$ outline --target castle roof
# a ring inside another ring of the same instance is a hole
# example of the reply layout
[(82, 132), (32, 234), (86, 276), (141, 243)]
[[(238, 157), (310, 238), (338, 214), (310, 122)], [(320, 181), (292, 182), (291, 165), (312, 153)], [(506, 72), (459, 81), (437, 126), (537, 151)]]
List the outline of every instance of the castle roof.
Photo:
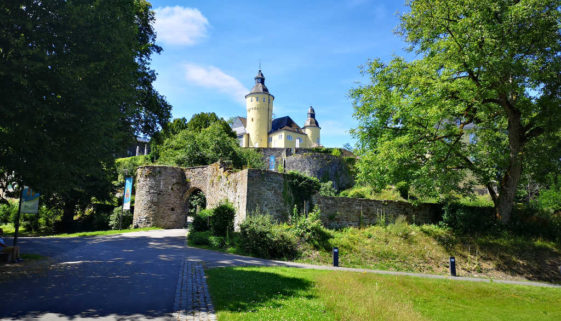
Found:
[(304, 126), (305, 127), (319, 127), (319, 124), (315, 118), (315, 111), (311, 105), (308, 111), (308, 117)]
[(261, 70), (259, 70), (255, 78), (255, 84), (254, 86), (248, 95), (258, 93), (265, 93), (269, 94), (269, 91), (265, 84), (265, 78)]
[(297, 133), (304, 134), (301, 128), (288, 116), (284, 116), (284, 117), (277, 118), (272, 121), (272, 128), (270, 132), (271, 133), (273, 133), (280, 130), (285, 130), (292, 131)]

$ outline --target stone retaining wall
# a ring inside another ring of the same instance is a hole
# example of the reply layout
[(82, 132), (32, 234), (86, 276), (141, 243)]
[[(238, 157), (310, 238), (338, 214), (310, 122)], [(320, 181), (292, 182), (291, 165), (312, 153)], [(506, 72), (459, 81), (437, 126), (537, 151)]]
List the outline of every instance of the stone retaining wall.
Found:
[[(287, 182), (284, 174), (271, 171), (252, 169), (237, 171), (227, 170), (223, 164), (218, 163), (207, 166), (186, 168), (163, 166), (147, 166), (139, 167), (137, 175), (135, 204), (133, 222), (134, 227), (156, 226), (166, 228), (180, 228), (185, 225), (186, 219), (188, 198), (197, 188), (205, 194), (208, 208), (216, 207), (220, 202), (226, 200), (233, 204), (236, 211), (235, 224), (237, 229), (246, 216), (258, 212), (271, 214), (278, 221), (286, 221), (292, 211), (293, 204), (289, 204)], [(336, 197), (325, 197), (315, 194), (309, 203), (310, 207), (317, 204), (321, 211), (321, 218), (325, 225), (331, 227), (360, 226), (375, 224), (382, 219), (389, 223), (394, 221), (400, 215), (404, 215), (410, 222), (421, 223), (432, 223), (438, 221), (441, 211), (437, 205), (423, 204), (416, 206), (406, 202), (392, 201), (382, 201)]]
[(327, 197), (317, 194), (312, 198), (313, 204), (318, 206), (321, 212), (321, 219), (325, 226), (334, 228), (338, 228), (351, 226), (355, 227), (373, 225), (383, 220), (387, 223), (393, 223), (400, 216), (405, 216), (408, 222), (418, 224), (435, 223), (439, 221), (441, 217), (441, 207), (437, 204), (424, 204), (414, 205), (410, 203), (401, 201), (385, 201), (339, 197)]

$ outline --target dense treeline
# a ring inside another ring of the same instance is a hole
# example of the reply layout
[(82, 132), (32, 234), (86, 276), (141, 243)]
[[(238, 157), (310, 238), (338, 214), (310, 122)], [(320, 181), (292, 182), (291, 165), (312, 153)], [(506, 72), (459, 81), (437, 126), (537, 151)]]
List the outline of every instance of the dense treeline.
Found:
[(137, 134), (151, 134), (168, 121), (171, 108), (152, 86), (156, 74), (149, 67), (150, 56), (162, 49), (155, 44), (155, 35), (152, 25), (154, 15), (150, 4), (143, 0), (66, 0), (39, 1), (23, 1), (1, 1), (0, 6), (0, 179), (3, 192), (8, 184), (28, 185), (42, 193), (49, 207), (62, 209), (64, 229), (71, 229), (76, 210), (84, 210), (93, 199), (110, 201), (114, 192), (112, 181), (115, 175), (114, 157), (124, 151)]

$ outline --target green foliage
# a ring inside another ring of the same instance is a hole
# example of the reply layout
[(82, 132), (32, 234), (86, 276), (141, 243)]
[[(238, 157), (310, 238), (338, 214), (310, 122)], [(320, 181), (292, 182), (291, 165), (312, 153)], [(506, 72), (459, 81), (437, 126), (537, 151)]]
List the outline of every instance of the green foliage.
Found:
[(323, 249), (329, 251), (331, 248), (329, 241), (332, 236), (330, 232), (324, 227), (320, 219), (320, 209), (316, 206), (307, 216), (301, 215), (295, 222), (291, 229), (296, 236), (316, 249)]
[(487, 232), (496, 226), (496, 221), (493, 208), (487, 207), (470, 207), (455, 203), (450, 203), (444, 206), (443, 211), (442, 224), (451, 228), (458, 233), (463, 234), (480, 233)]
[(366, 186), (357, 184), (353, 187), (349, 189), (341, 191), (338, 195), (342, 197), (357, 198), (362, 198), (380, 200), (397, 200), (404, 201), (400, 194), (394, 189), (390, 187), (385, 189), (379, 190), (374, 189), (372, 186)]
[(295, 258), (298, 255), (296, 238), (292, 233), (278, 225), (274, 225), (269, 215), (251, 215), (240, 226), (240, 240), (243, 250), (250, 254), (265, 258), (278, 259), (282, 258), (289, 259)]
[(121, 185), (125, 183), (124, 182), (125, 176), (135, 176), (137, 168), (141, 166), (148, 165), (152, 163), (149, 155), (138, 155), (140, 156), (135, 156), (123, 158), (119, 158), (115, 160), (115, 165), (118, 176), (118, 181)]
[(203, 209), (205, 210), (201, 210), (198, 214), (194, 215), (192, 224), (190, 228), (191, 231), (197, 232), (210, 231), (210, 218), (213, 214), (213, 210), (211, 209)]
[(13, 201), (9, 201), (11, 202), (0, 204), (0, 224), (4, 224), (13, 223), (17, 214), (18, 208), (18, 203)]
[(328, 182), (320, 183), (320, 187), (319, 191), (320, 195), (324, 196), (328, 196), (332, 197), (337, 196), (337, 192), (333, 186), (333, 182), (331, 181), (326, 181)]
[(304, 201), (310, 200), (313, 195), (319, 191), (321, 186), (319, 180), (316, 178), (307, 176), (295, 171), (290, 171), (284, 176), (285, 184), (283, 194), (286, 201), (290, 204), (296, 205), (299, 209), (303, 209)]
[(235, 209), (229, 202), (223, 202), (213, 209), (205, 209), (194, 215), (193, 221), (190, 230), (194, 232), (198, 232), (209, 231), (214, 236), (225, 237), (234, 233), (234, 228)]
[[(150, 134), (168, 120), (171, 108), (152, 86), (156, 76), (149, 66), (150, 55), (161, 50), (155, 43), (155, 35), (152, 25), (155, 15), (147, 1), (75, 1), (53, 0), (49, 1), (1, 1), (0, 6), (0, 27), (2, 31), (0, 57), (0, 126), (0, 172), (15, 173), (15, 178), (45, 195), (56, 194), (58, 199), (52, 204), (70, 209), (82, 204), (65, 204), (74, 200), (79, 193), (91, 196), (102, 191), (108, 198), (111, 194), (111, 179), (105, 172), (111, 172), (115, 156), (121, 153), (134, 138), (135, 134)], [(69, 210), (65, 213), (65, 220), (71, 222), (74, 213)]]
[(212, 237), (212, 233), (209, 231), (190, 231), (187, 237), (188, 243), (190, 245), (206, 245), (206, 246), (210, 245), (210, 238)]
[(206, 208), (206, 198), (203, 192), (199, 190), (194, 192), (193, 192), (189, 198), (188, 205), (188, 215), (192, 217), (196, 216), (197, 210), (202, 210)]
[[(387, 64), (378, 59), (370, 61), (363, 70), (372, 82), (351, 91), (355, 106), (355, 117), (360, 125), (351, 132), (358, 140), (357, 152), (360, 157), (358, 164), (359, 179), (380, 189), (402, 181), (410, 182), (415, 191), (427, 197), (437, 197), (453, 191), (463, 195), (470, 195), (475, 185), (485, 185), (491, 192), (501, 219), (505, 222), (509, 220), (514, 201), (513, 196), (524, 169), (537, 176), (545, 168), (558, 170), (561, 156), (560, 136), (561, 114), (557, 112), (560, 102), (561, 43), (559, 39), (559, 23), (561, 16), (558, 0), (503, 1), (483, 0), (471, 4), (458, 0), (415, 0), (408, 3), (411, 10), (402, 15), (400, 31), (417, 55), (418, 59), (410, 61), (397, 57)], [(492, 187), (498, 185), (498, 195), (494, 194)]]
[(189, 130), (194, 132), (199, 133), (215, 124), (217, 124), (221, 127), (223, 131), (227, 133), (229, 137), (236, 138), (237, 136), (232, 130), (228, 122), (223, 119), (218, 117), (214, 112), (206, 113), (203, 112), (193, 115), (189, 122), (188, 121), (187, 127)]
[(226, 244), (225, 238), (221, 236), (213, 236), (215, 235), (208, 237), (208, 245), (213, 248), (223, 248)]
[(219, 236), (224, 237), (229, 234), (232, 234), (234, 230), (234, 226), (235, 210), (232, 204), (226, 202), (221, 204), (212, 210), (212, 214), (210, 217), (210, 230), (214, 236)]
[(173, 136), (178, 134), (183, 130), (187, 129), (187, 120), (184, 118), (177, 118), (172, 121), (168, 122), (162, 126), (162, 129), (154, 134), (150, 142), (151, 146), (150, 151), (151, 149), (150, 158), (152, 162), (160, 158), (160, 150), (161, 146), (165, 140)]
[(340, 157), (342, 154), (341, 150), (338, 148), (333, 148), (331, 151), (331, 155), (335, 156)]
[[(122, 211), (122, 206), (118, 206), (120, 207), (115, 207), (111, 214), (109, 218), (109, 226), (114, 230), (120, 229), (118, 228), (121, 227), (121, 229), (125, 229), (129, 228), (132, 224), (133, 218), (133, 213), (130, 211)], [(121, 225), (119, 225), (119, 219), (121, 216)]]
[(208, 127), (203, 129), (199, 132), (193, 131), (189, 129), (181, 131), (176, 135), (166, 139), (160, 149), (160, 156), (159, 163), (164, 164), (187, 167), (211, 164), (220, 160), (230, 160), (235, 168), (251, 167), (256, 168), (262, 168), (264, 165), (260, 155), (254, 150), (241, 148), (237, 140), (231, 136), (231, 128), (227, 130), (221, 122), (215, 122)]

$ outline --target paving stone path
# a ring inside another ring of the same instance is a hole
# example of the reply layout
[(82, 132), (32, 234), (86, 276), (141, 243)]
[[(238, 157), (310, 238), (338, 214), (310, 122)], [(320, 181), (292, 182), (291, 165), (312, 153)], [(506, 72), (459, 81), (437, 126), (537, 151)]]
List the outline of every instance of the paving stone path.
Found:
[(181, 321), (215, 321), (217, 320), (208, 290), (202, 264), (198, 262), (191, 262), (184, 259), (179, 275), (176, 296), (176, 320)]

